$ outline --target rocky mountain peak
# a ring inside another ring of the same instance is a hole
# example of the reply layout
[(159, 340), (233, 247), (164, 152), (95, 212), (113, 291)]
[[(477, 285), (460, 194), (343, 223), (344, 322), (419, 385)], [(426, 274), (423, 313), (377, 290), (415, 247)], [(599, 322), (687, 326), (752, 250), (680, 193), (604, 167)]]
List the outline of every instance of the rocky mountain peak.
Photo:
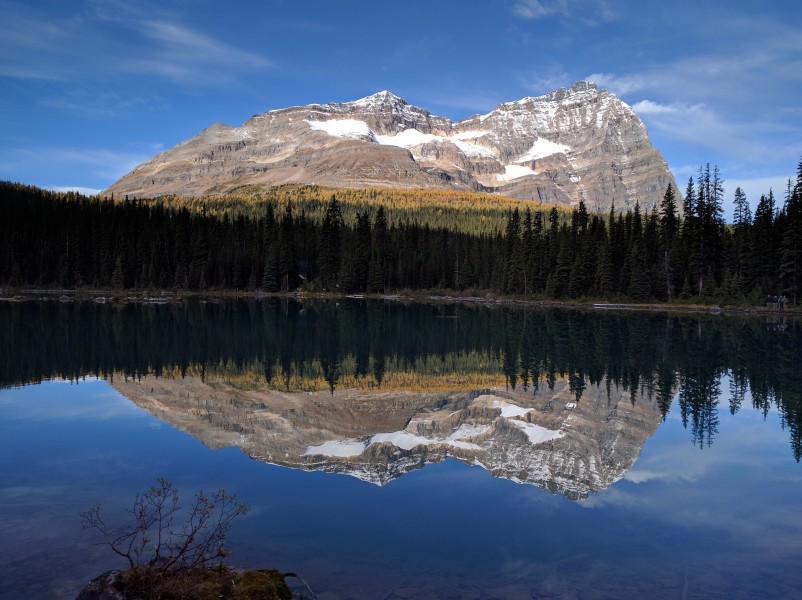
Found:
[(408, 104), (404, 99), (387, 90), (382, 90), (382, 91), (348, 103), (356, 106), (369, 108), (386, 105), (404, 106)]
[(546, 102), (561, 102), (567, 98), (588, 92), (598, 92), (596, 84), (585, 81), (579, 81), (567, 88), (563, 87), (540, 96), (529, 96), (516, 101), (499, 105), (502, 106), (523, 106)]
[(590, 82), (580, 81), (544, 95), (501, 104), (485, 115), (477, 115), (455, 122), (411, 104), (386, 89), (351, 102), (308, 105), (268, 111), (254, 116), (238, 128), (217, 124), (147, 161), (110, 187), (107, 192), (149, 197), (167, 194), (198, 195), (221, 193), (242, 185), (277, 185), (287, 183), (314, 183), (336, 187), (413, 187), (482, 191), (537, 201), (575, 205), (582, 199), (592, 209), (606, 211), (613, 201), (617, 207), (633, 206), (637, 200), (645, 208), (658, 205), (668, 184), (675, 182), (659, 152), (652, 147), (642, 122), (628, 105)]

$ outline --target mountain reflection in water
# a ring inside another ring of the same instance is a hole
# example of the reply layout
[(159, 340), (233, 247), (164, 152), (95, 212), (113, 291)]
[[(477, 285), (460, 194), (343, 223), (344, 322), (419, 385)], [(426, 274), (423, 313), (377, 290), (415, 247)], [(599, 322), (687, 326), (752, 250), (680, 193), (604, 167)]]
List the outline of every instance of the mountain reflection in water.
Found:
[(646, 397), (632, 403), (630, 393), (591, 384), (578, 403), (566, 380), (528, 392), (499, 388), (451, 392), (428, 392), (347, 390), (308, 392), (282, 392), (266, 386), (243, 390), (220, 379), (202, 381), (198, 377), (171, 378), (148, 376), (135, 379), (115, 378), (115, 388), (148, 412), (190, 434), (212, 448), (239, 446), (246, 454), (258, 460), (295, 468), (343, 473), (382, 485), (413, 469), (451, 457), (467, 463), (480, 465), (496, 476), (536, 485), (578, 500), (619, 480), (636, 460), (644, 442), (660, 423), (661, 415), (656, 403)]
[[(785, 321), (783, 330), (767, 326), (757, 318), (450, 305), (407, 304), (376, 301), (304, 302), (271, 299), (259, 301), (191, 302), (163, 305), (36, 302), (0, 303), (0, 386), (19, 385), (56, 377), (77, 379), (90, 375), (104, 377), (147, 410), (189, 432), (210, 446), (237, 445), (254, 458), (286, 465), (346, 472), (380, 484), (445, 455), (480, 464), (497, 475), (538, 485), (580, 498), (615, 482), (635, 460), (644, 441), (666, 416), (676, 393), (682, 422), (700, 449), (714, 443), (718, 425), (717, 407), (724, 402), (734, 414), (746, 399), (765, 414), (775, 407), (789, 433), (794, 459), (801, 456), (802, 378), (799, 371), (802, 331), (797, 321)], [(729, 374), (729, 390), (720, 389), (721, 376)]]

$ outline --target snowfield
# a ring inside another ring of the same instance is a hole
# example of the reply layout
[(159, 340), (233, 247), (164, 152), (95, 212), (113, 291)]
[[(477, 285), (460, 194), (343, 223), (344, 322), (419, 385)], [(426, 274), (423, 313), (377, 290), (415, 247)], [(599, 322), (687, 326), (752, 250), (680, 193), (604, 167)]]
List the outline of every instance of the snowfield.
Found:
[(383, 145), (388, 145), (411, 149), (427, 143), (452, 143), (466, 156), (476, 158), (497, 158), (495, 153), (491, 150), (473, 142), (466, 141), (466, 139), (475, 140), (487, 132), (473, 132), (457, 134), (452, 136), (441, 136), (424, 133), (412, 128), (404, 130), (394, 135), (376, 135), (365, 122), (353, 119), (336, 119), (325, 121), (306, 120), (313, 130), (319, 130), (335, 137), (354, 139), (367, 139)]

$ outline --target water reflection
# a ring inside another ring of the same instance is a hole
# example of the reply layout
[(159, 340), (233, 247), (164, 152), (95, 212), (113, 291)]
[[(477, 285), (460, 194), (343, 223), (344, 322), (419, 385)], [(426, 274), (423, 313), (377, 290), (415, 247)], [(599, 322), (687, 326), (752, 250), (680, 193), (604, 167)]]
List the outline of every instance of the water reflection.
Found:
[[(383, 421), (358, 431), (331, 430), (332, 439), (311, 435), (294, 449), (297, 464), (314, 462), (313, 446), (344, 452), (325, 443), (337, 441), (354, 453), (358, 443), (372, 453), (370, 441), (377, 433), (400, 433), (463, 443), (474, 453), (490, 430), (528, 440), (525, 422), (548, 431), (566, 432), (565, 420), (550, 422), (555, 401), (566, 416), (601, 410), (618, 414), (627, 405), (644, 419), (643, 439), (667, 416), (673, 398), (677, 393), (680, 416), (694, 444), (703, 449), (715, 442), (720, 402), (736, 413), (747, 398), (766, 415), (775, 407), (789, 433), (794, 459), (801, 459), (802, 377), (799, 372), (801, 331), (798, 321), (785, 321), (782, 328), (768, 327), (758, 319), (570, 310), (521, 309), (354, 301), (300, 303), (284, 300), (120, 306), (47, 302), (0, 303), (0, 386), (19, 385), (54, 377), (79, 378), (89, 375), (105, 377), (135, 398), (148, 396), (127, 387), (133, 381), (143, 385), (200, 401), (210, 388), (231, 399), (240, 393), (248, 395), (248, 410), (279, 415), (290, 408), (273, 406), (274, 399), (312, 393), (318, 408), (326, 403), (330, 414), (308, 415), (310, 422), (341, 411), (350, 399), (372, 405), (368, 412), (399, 416), (392, 429)], [(601, 483), (562, 490), (553, 475), (533, 475), (530, 471), (505, 475), (580, 496)], [(416, 455), (417, 464), (441, 455), (468, 452), (463, 446), (438, 442), (421, 445), (429, 459)], [(386, 463), (373, 479), (384, 482), (407, 467)], [(492, 402), (506, 402), (528, 412), (509, 420)], [(230, 420), (232, 431), (246, 431), (247, 419), (259, 419), (248, 412)], [(431, 431), (422, 433), (425, 414), (437, 417)], [(180, 409), (198, 418), (205, 414), (202, 406)], [(354, 456), (340, 457), (334, 469), (344, 469)], [(278, 462), (276, 450), (252, 450)], [(534, 446), (563, 444), (566, 434)], [(207, 422), (227, 413), (218, 405)], [(303, 430), (301, 422), (289, 420), (284, 426)], [(719, 384), (723, 375), (731, 375), (726, 391)], [(467, 454), (460, 458), (481, 462), (483, 457)], [(390, 444), (394, 452), (407, 452), (403, 446)], [(487, 465), (500, 473), (507, 467)], [(482, 404), (482, 396), (497, 398)], [(279, 428), (276, 416), (269, 426)]]
[(653, 433), (662, 418), (657, 403), (646, 398), (632, 403), (629, 391), (589, 385), (580, 403), (566, 380), (557, 381), (551, 390), (530, 392), (500, 388), (454, 392), (350, 389), (336, 392), (285, 392), (265, 386), (244, 388), (218, 378), (145, 376), (115, 380), (115, 388), (145, 410), (197, 438), (211, 448), (237, 446), (254, 459), (295, 468), (343, 473), (381, 485), (419, 468), (449, 457), (485, 468), (495, 476), (531, 484), (577, 500), (617, 482), (635, 462), (647, 437)]

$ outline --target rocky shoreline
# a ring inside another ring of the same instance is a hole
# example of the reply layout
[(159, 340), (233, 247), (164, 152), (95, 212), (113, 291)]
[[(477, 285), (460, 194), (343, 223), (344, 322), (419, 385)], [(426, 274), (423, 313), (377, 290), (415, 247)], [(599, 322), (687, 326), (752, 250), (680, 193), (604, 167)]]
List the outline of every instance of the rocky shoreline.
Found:
[(259, 291), (229, 290), (196, 291), (182, 290), (116, 290), (83, 288), (79, 289), (44, 289), (28, 288), (18, 289), (0, 288), (0, 302), (55, 301), (66, 303), (77, 301), (89, 301), (101, 304), (109, 303), (116, 304), (169, 304), (193, 300), (211, 302), (230, 300), (280, 298), (298, 300), (325, 300), (358, 299), (449, 304), (583, 309), (721, 314), (749, 316), (802, 316), (802, 307), (770, 308), (766, 306), (730, 305), (721, 306), (713, 304), (648, 302), (644, 303), (620, 302), (607, 302), (596, 299), (586, 299), (573, 301), (539, 300), (485, 293), (462, 293), (439, 290), (402, 291), (388, 294), (345, 294), (315, 291), (302, 291), (271, 293)]

